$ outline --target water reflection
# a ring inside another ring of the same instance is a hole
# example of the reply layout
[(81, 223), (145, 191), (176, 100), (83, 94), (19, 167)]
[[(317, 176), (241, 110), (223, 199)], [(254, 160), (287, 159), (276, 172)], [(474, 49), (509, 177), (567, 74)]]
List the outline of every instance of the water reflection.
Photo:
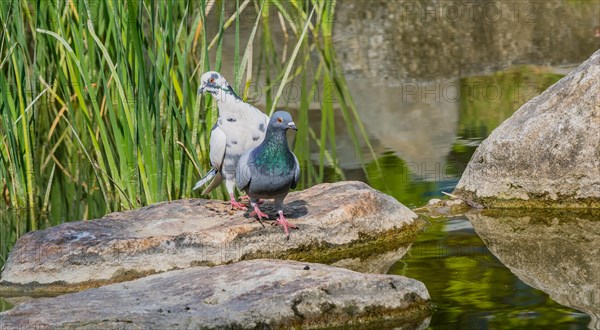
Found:
[(591, 319), (589, 329), (600, 329), (600, 211), (581, 213), (571, 212), (523, 212), (505, 210), (483, 213), (475, 213), (467, 215), (474, 227), (477, 234), (482, 238), (489, 250), (523, 282), (546, 293), (555, 301), (563, 305), (578, 309), (590, 315)]
[(5, 298), (0, 297), (0, 312), (8, 310), (14, 307), (14, 304), (11, 303), (6, 300), (5, 299)]
[(454, 142), (458, 126), (460, 107), (460, 83), (456, 81), (435, 81), (424, 83), (403, 83), (395, 85), (380, 83), (376, 80), (371, 81), (366, 85), (363, 80), (349, 80), (348, 84), (365, 127), (372, 137), (386, 151), (391, 151), (413, 167), (417, 172), (430, 173), (438, 173), (446, 164), (446, 157)]
[[(478, 144), (496, 127), (522, 105), (564, 76), (556, 73), (554, 67), (518, 66), (489, 75), (464, 77), (459, 79), (421, 82), (392, 82), (370, 78), (368, 85), (362, 80), (349, 79), (348, 84), (359, 114), (370, 138), (370, 142), (378, 156), (387, 157), (391, 154), (399, 158), (418, 181), (438, 182), (453, 178), (461, 174)], [(337, 153), (340, 167), (345, 170), (361, 169), (360, 158), (356, 155), (352, 141), (340, 112), (336, 112), (335, 125)], [(309, 111), (310, 127), (318, 131), (321, 124), (320, 111)], [(374, 162), (371, 152), (363, 145), (361, 157), (368, 163)], [(314, 144), (311, 157), (314, 163), (319, 163), (319, 149)], [(369, 171), (369, 178), (377, 173)]]
[[(479, 143), (495, 128), (526, 102), (560, 79), (561, 75), (554, 73), (554, 69), (531, 66), (519, 66), (492, 75), (467, 77), (456, 80), (424, 83), (403, 83), (370, 89), (354, 82), (349, 82), (360, 114), (372, 139), (372, 143), (380, 154), (379, 167), (372, 161), (367, 165), (368, 181), (372, 186), (395, 197), (404, 204), (411, 206), (421, 206), (431, 198), (441, 196), (440, 190), (451, 192)], [(363, 157), (369, 159), (370, 154), (365, 150)], [(353, 166), (342, 161), (342, 167)]]
[[(458, 329), (515, 328), (523, 328), (532, 326), (536, 328), (555, 328), (566, 327), (583, 329), (590, 321), (590, 316), (557, 303), (543, 291), (537, 289), (514, 274), (488, 248), (477, 234), (466, 217), (432, 219), (426, 231), (419, 235), (406, 255), (390, 268), (389, 273), (415, 278), (425, 283), (437, 308), (432, 317), (430, 325), (432, 329), (441, 329), (454, 328)], [(507, 254), (513, 253), (510, 246), (505, 246)]]
[[(531, 1), (515, 2), (495, 1), (473, 2), (460, 1), (395, 1), (377, 2), (350, 1), (338, 8), (334, 39), (349, 87), (379, 156), (379, 169), (372, 159), (367, 168), (369, 184), (393, 196), (406, 205), (422, 205), (445, 190), (452, 190), (478, 144), (525, 102), (540, 93), (567, 73), (574, 63), (580, 63), (598, 48), (600, 41), (593, 33), (593, 27), (599, 25), (600, 1)], [(511, 328), (532, 326), (542, 328), (570, 327), (574, 328), (597, 327), (597, 311), (592, 311), (589, 304), (573, 303), (557, 295), (535, 278), (542, 272), (528, 273), (529, 277), (515, 276), (512, 263), (503, 264), (504, 259), (491, 247), (493, 255), (465, 217), (434, 219), (405, 255), (388, 272), (409, 276), (424, 282), (438, 307), (431, 320), (431, 328)], [(599, 269), (581, 265), (575, 256), (584, 252), (570, 249), (559, 260), (573, 258), (568, 267), (574, 275), (582, 271), (593, 277)], [(507, 244), (502, 247), (506, 255), (519, 252)]]
[(394, 250), (379, 254), (372, 255), (362, 258), (357, 258), (345, 259), (334, 262), (332, 266), (340, 267), (350, 269), (359, 272), (366, 273), (383, 274), (387, 273), (392, 265), (396, 263), (398, 259), (402, 258), (410, 248), (410, 244), (407, 244)]

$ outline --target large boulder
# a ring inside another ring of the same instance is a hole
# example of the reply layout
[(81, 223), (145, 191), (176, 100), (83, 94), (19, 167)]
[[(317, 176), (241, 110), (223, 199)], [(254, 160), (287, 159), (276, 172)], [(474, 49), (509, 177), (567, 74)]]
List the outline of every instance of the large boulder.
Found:
[(427, 317), (430, 313), (429, 294), (423, 283), (402, 276), (365, 274), (325, 265), (273, 260), (251, 260), (212, 268), (196, 267), (154, 275), (128, 282), (109, 285), (103, 287), (46, 299), (41, 299), (19, 305), (11, 310), (0, 314), (0, 329), (152, 329), (262, 329), (300, 327), (316, 327), (369, 324), (373, 326), (384, 321), (388, 324), (413, 329), (426, 327)]
[[(266, 228), (240, 211), (232, 212), (226, 202), (201, 199), (190, 199), (156, 204), (136, 210), (110, 214), (99, 220), (71, 222), (47, 229), (28, 233), (19, 239), (10, 254), (1, 277), (0, 293), (47, 292), (60, 292), (71, 291), (139, 278), (151, 274), (197, 266), (212, 266), (248, 259), (265, 258), (288, 259), (330, 263), (349, 258), (364, 258), (371, 255), (394, 251), (397, 258), (414, 239), (421, 223), (413, 212), (393, 198), (359, 182), (342, 182), (318, 185), (303, 191), (291, 193), (286, 199), (285, 210), (292, 223), (300, 228), (292, 233), (287, 241), (282, 229), (266, 222)], [(269, 201), (261, 208), (274, 218), (276, 214)]]
[(559, 207), (600, 208), (600, 49), (575, 70), (542, 93), (528, 102), (496, 129), (481, 144), (473, 155), (456, 188), (455, 194), (469, 200), (493, 207)]
[(600, 220), (600, 210), (595, 210), (588, 212), (574, 212), (570, 210), (551, 210), (525, 213), (518, 210), (488, 210), (481, 212), (471, 212), (466, 214), (478, 235), (482, 238), (489, 250), (522, 281), (535, 288), (544, 291), (556, 302), (582, 311), (590, 315), (591, 319), (590, 329), (600, 329)]

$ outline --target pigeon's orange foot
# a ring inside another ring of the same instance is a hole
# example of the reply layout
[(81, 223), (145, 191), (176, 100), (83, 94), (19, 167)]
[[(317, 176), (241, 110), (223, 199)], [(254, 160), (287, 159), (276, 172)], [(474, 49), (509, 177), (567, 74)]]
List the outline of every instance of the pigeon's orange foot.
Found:
[(286, 238), (289, 239), (289, 228), (294, 229), (298, 229), (298, 227), (290, 223), (284, 216), (282, 211), (278, 211), (279, 217), (277, 221), (272, 224), (276, 225), (280, 225), (283, 226), (285, 234), (286, 234)]
[(243, 204), (239, 202), (236, 201), (233, 195), (230, 195), (230, 199), (231, 207), (233, 210), (247, 210), (247, 207)]
[(255, 204), (253, 205), (254, 209), (250, 214), (251, 217), (256, 216), (257, 216), (259, 220), (262, 220), (264, 218), (268, 219), (269, 217), (268, 215), (260, 211), (257, 205)]

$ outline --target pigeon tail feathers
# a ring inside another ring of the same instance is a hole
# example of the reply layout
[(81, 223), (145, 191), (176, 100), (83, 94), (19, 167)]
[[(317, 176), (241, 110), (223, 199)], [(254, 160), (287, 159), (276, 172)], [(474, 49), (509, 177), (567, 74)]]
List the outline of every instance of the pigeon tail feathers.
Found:
[(206, 195), (210, 193), (214, 188), (218, 187), (223, 180), (223, 176), (222, 176), (221, 172), (217, 172), (213, 180), (209, 185), (203, 192), (202, 190), (202, 195)]
[(219, 172), (215, 169), (213, 168), (208, 172), (207, 172), (205, 176), (195, 184), (193, 190), (197, 190), (198, 189), (204, 185), (209, 181), (215, 177), (218, 173)]

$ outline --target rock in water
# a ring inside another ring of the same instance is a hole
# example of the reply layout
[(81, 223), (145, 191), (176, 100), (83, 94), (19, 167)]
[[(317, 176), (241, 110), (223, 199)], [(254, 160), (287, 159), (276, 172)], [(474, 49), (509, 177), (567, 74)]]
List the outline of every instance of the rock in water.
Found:
[(542, 93), (525, 104), (508, 119), (491, 133), (489, 137), (481, 143), (472, 157), (458, 184), (454, 193), (464, 198), (492, 207), (551, 207), (600, 208), (600, 49), (575, 70)]
[(430, 311), (429, 294), (423, 283), (402, 276), (365, 274), (325, 265), (273, 260), (254, 260), (210, 268), (197, 267), (155, 275), (125, 283), (115, 284), (49, 299), (42, 299), (22, 304), (0, 315), (0, 329), (53, 329), (57, 328), (104, 329), (272, 329), (295, 327), (315, 327), (361, 325), (383, 321), (411, 329), (426, 328)]
[[(150, 274), (203, 265), (218, 265), (247, 259), (266, 258), (291, 259), (329, 263), (348, 258), (360, 258), (395, 250), (413, 241), (420, 224), (415, 213), (391, 197), (375, 190), (360, 182), (340, 182), (333, 184), (321, 184), (302, 191), (290, 193), (286, 199), (286, 213), (303, 232), (287, 242), (281, 234), (281, 229), (268, 225), (264, 228), (252, 219), (244, 219), (239, 212), (232, 212), (227, 202), (199, 199), (180, 200), (156, 204), (136, 210), (110, 214), (99, 220), (71, 222), (43, 230), (27, 233), (20, 238), (11, 252), (1, 276), (0, 292), (20, 293), (29, 291), (42, 292), (58, 292), (71, 291), (139, 278)], [(266, 202), (260, 207), (267, 212), (274, 212), (273, 203)]]

